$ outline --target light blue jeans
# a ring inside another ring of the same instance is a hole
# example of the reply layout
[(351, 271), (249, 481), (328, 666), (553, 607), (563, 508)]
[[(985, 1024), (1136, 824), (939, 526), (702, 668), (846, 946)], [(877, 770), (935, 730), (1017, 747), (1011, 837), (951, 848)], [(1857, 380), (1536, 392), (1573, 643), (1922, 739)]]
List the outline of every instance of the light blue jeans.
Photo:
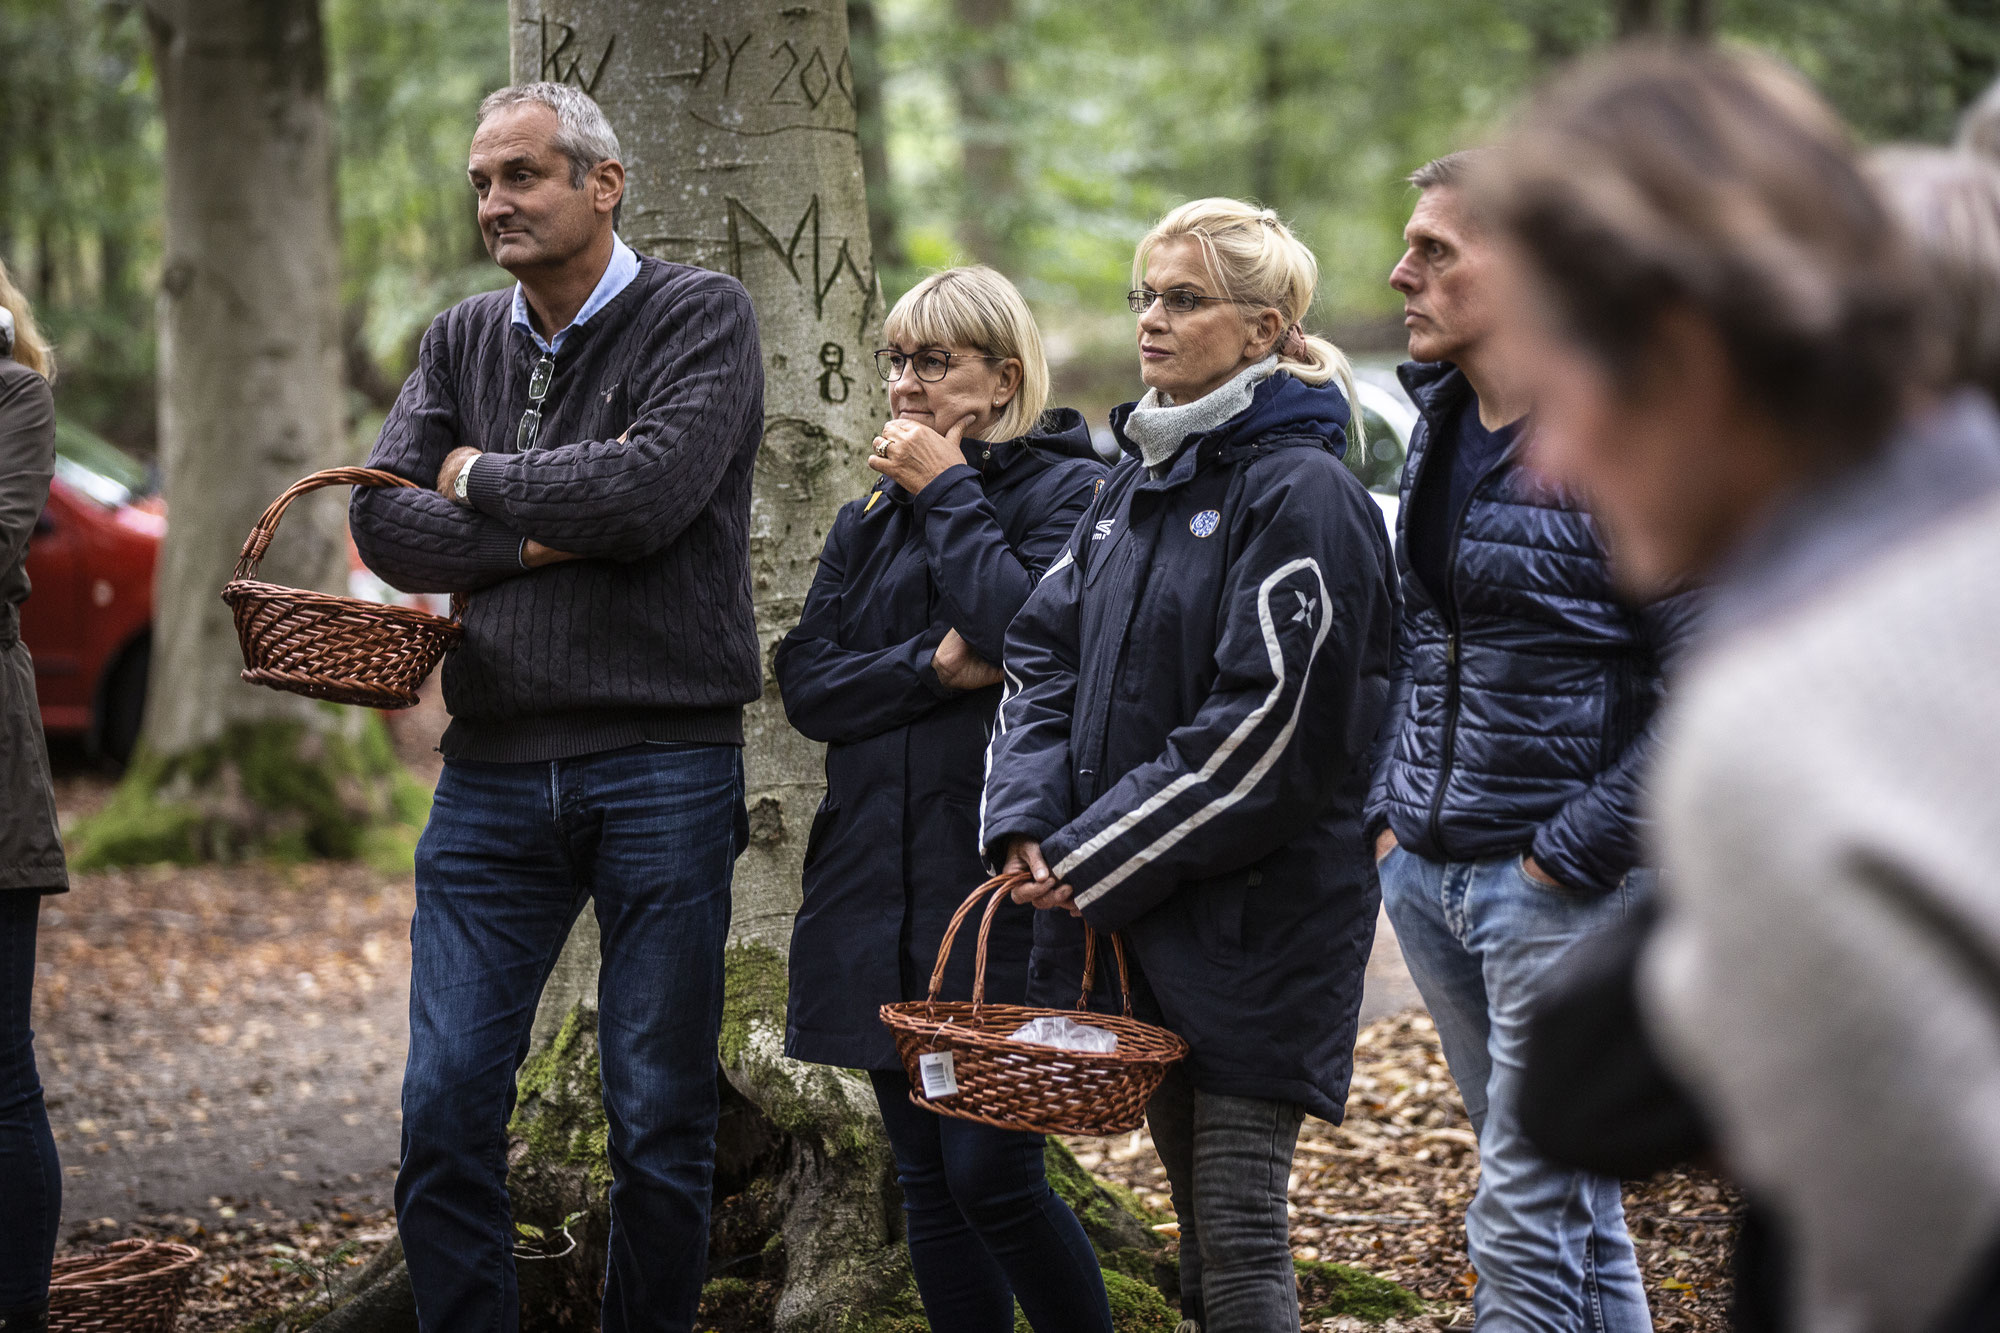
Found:
[(1547, 1162), (1521, 1132), (1517, 1106), (1533, 1005), (1561, 973), (1561, 958), (1579, 939), (1622, 919), (1649, 885), (1650, 872), (1636, 871), (1610, 894), (1576, 894), (1529, 879), (1517, 855), (1490, 861), (1437, 863), (1397, 847), (1379, 867), (1383, 899), (1409, 970), (1436, 1024), (1448, 1063), (1479, 1138), (1482, 1175), (1466, 1220), (1469, 1254), (1479, 1279), (1474, 1291), (1475, 1319), (1481, 1333), (1649, 1333), (1652, 1326), (1616, 1180)]

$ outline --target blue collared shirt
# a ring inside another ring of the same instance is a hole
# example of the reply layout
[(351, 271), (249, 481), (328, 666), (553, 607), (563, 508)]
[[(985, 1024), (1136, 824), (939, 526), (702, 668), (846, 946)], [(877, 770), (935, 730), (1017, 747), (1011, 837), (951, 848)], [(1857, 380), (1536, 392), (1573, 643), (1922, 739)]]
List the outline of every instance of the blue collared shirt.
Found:
[(517, 282), (513, 295), (512, 323), (528, 330), (539, 350), (552, 356), (558, 352), (569, 333), (589, 320), (621, 292), (639, 272), (639, 260), (634, 251), (614, 233), (612, 254), (606, 269), (587, 300), (569, 325), (555, 333), (553, 339), (545, 340), (534, 329), (522, 285)]

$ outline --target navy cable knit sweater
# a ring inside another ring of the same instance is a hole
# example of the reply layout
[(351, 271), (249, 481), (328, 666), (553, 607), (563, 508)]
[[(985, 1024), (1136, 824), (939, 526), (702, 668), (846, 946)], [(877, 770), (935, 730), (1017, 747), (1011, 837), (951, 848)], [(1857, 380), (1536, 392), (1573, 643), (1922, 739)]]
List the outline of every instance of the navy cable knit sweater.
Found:
[[(399, 590), (468, 593), (465, 642), (445, 662), (443, 695), (454, 720), (440, 747), (449, 758), (511, 762), (575, 756), (647, 741), (741, 743), (741, 707), (762, 692), (747, 562), (751, 475), (762, 428), (762, 368), (753, 309), (741, 284), (724, 275), (646, 257), (632, 283), (563, 343), (535, 449), (516, 453), (515, 440), (537, 351), (527, 331), (511, 324), (511, 290), (476, 295), (438, 316), (424, 336), (417, 365), (386, 422), (368, 462), (428, 489), (356, 489), (349, 506), (353, 536), (367, 566)], [(464, 444), (493, 455), (474, 471), (467, 509), (430, 490), (446, 454)], [(519, 564), (523, 537), (585, 558), (531, 571)]]

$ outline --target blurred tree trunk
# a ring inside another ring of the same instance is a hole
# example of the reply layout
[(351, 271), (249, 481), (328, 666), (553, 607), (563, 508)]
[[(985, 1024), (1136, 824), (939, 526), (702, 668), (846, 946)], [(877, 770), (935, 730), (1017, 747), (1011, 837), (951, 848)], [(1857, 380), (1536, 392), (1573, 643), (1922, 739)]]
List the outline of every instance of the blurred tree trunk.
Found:
[[(371, 717), (240, 683), (241, 660), (230, 611), (217, 597), (259, 512), (292, 481), (343, 458), (336, 231), (325, 62), (318, 0), (145, 0), (165, 129), (165, 248), (159, 304), (159, 399), (161, 452), (170, 522), (157, 573), (151, 677), (141, 749), (112, 804), (81, 829), (75, 854), (84, 864), (228, 856), (264, 846), (324, 855), (353, 855), (373, 822), (390, 815), (395, 769), (367, 732)], [(343, 589), (347, 565), (342, 496), (337, 493), (293, 507), (261, 571), (267, 581), (331, 590)]]
[(889, 167), (879, 24), (873, 0), (848, 0), (847, 7), (858, 135), (867, 194), (871, 247), (879, 270), (898, 270), (908, 262), (901, 241)]
[(1285, 78), (1283, 38), (1279, 32), (1268, 30), (1260, 40), (1258, 48), (1259, 77), (1256, 85), (1255, 106), (1259, 128), (1252, 161), (1251, 194), (1264, 208), (1282, 208), (1279, 193), (1280, 161), (1288, 130), (1283, 121), (1283, 106), (1288, 89)]
[(1656, 33), (1661, 26), (1660, 0), (1614, 0), (1616, 19), (1616, 35), (1620, 38), (1628, 38)]
[(1018, 179), (1012, 140), (1014, 125), (1009, 105), (1012, 83), (1006, 44), (1014, 15), (1012, 0), (954, 0), (955, 11), (967, 48), (953, 63), (952, 70), (961, 126), (963, 194), (960, 228), (961, 240), (973, 258), (1013, 275), (1012, 230), (1018, 210)]

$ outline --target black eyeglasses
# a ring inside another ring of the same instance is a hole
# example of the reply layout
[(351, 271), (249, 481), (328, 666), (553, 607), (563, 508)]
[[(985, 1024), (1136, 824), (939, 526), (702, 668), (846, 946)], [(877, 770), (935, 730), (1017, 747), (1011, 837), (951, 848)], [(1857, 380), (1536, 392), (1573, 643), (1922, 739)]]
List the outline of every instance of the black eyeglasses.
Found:
[(556, 364), (552, 355), (543, 355), (532, 368), (529, 389), (529, 406), (521, 419), (517, 432), (517, 451), (524, 452), (533, 446), (538, 435), (542, 417), (540, 408), (550, 389)]
[(1144, 314), (1156, 300), (1162, 302), (1168, 312), (1177, 314), (1193, 312), (1203, 302), (1218, 302), (1254, 306), (1258, 303), (1231, 298), (1203, 296), (1185, 289), (1176, 288), (1165, 292), (1156, 292), (1150, 289), (1136, 289), (1128, 292), (1128, 305), (1134, 314)]
[(894, 383), (901, 379), (906, 366), (914, 366), (919, 381), (931, 383), (939, 382), (945, 378), (954, 359), (993, 362), (1006, 360), (995, 356), (926, 350), (913, 354), (906, 354), (893, 349), (884, 349), (873, 352), (873, 356), (879, 374), (885, 382)]

